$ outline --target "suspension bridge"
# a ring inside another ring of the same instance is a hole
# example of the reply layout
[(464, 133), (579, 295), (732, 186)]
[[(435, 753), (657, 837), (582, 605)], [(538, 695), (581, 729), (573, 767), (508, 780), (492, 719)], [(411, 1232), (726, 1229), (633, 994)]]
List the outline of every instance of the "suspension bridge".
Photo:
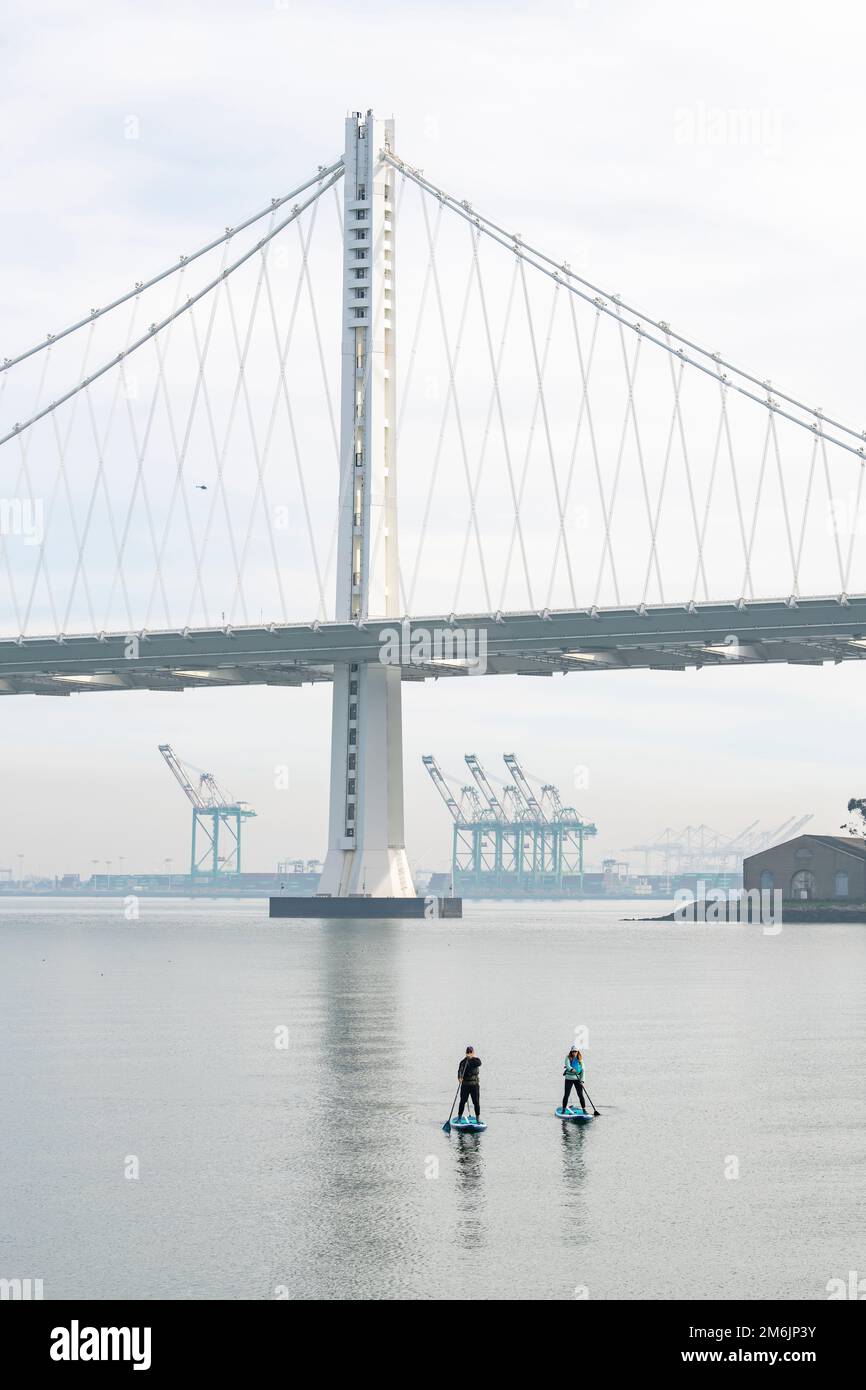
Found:
[(321, 888), (334, 896), (412, 897), (403, 833), (401, 682), (484, 676), (862, 660), (866, 651), (866, 567), (861, 510), (866, 434), (601, 287), (438, 185), (399, 154), (392, 123), (362, 112), (347, 118), (343, 153), (250, 217), (2, 362), (0, 369), (0, 693), (43, 695), (330, 681), (333, 687), (329, 844)]

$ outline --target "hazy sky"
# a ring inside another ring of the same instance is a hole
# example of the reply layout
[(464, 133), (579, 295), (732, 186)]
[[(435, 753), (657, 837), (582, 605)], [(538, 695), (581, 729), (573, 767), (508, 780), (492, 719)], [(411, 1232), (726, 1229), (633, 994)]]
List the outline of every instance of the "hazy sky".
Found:
[[(398, 150), (436, 180), (597, 281), (854, 425), (861, 423), (864, 304), (861, 63), (866, 19), (849, 4), (730, 3), (722, 8), (683, 3), (371, 4), (220, 3), (78, 4), (6, 0), (2, 121), (6, 208), (0, 234), (6, 356), (248, 215), (341, 151), (345, 111), (370, 107), (397, 118)], [(500, 776), (502, 751), (513, 751), (600, 825), (591, 858), (618, 852), (665, 827), (702, 822), (732, 833), (759, 817), (768, 824), (812, 810), (815, 829), (836, 830), (849, 796), (866, 792), (857, 761), (864, 677), (846, 667), (588, 675), (542, 680), (449, 681), (404, 687), (408, 848), (413, 864), (445, 867), (450, 824), (419, 762), (427, 751), (460, 776), (464, 752), (475, 752)], [(155, 750), (165, 740), (258, 809), (247, 830), (247, 867), (269, 869), (280, 857), (321, 855), (325, 848), (329, 691), (316, 688), (4, 700), (4, 794), (0, 808), (0, 866), (89, 871), (93, 858), (144, 870), (186, 865), (188, 808)], [(290, 790), (275, 788), (275, 767), (288, 766)], [(574, 791), (575, 769), (586, 768), (590, 785)]]

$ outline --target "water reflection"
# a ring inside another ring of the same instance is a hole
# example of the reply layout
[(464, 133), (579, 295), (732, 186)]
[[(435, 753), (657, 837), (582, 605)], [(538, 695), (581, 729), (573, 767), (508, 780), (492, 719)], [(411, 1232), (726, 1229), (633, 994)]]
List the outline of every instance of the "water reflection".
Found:
[(579, 1123), (564, 1123), (561, 1127), (562, 1189), (563, 1187), (562, 1208), (565, 1219), (563, 1229), (569, 1240), (583, 1241), (589, 1236), (586, 1189), (588, 1181), (587, 1159), (589, 1138), (587, 1131), (591, 1126)]
[(459, 1244), (464, 1248), (477, 1250), (485, 1247), (487, 1236), (484, 1142), (484, 1134), (451, 1131), (452, 1158), (457, 1202), (457, 1221), (456, 1234)]
[(382, 1193), (398, 1186), (405, 1190), (424, 1181), (420, 1165), (407, 1160), (405, 1120), (409, 1096), (403, 1061), (403, 1003), (397, 975), (403, 937), (392, 922), (323, 920), (315, 938), (314, 968), (308, 976), (308, 991), (315, 1003), (315, 1037), (302, 1083), (321, 1124), (322, 1144), (311, 1155), (307, 1181), (309, 1257), (315, 1262), (343, 1269), (341, 1293), (349, 1297), (366, 1270), (375, 1269), (373, 1284), (379, 1296), (386, 1295), (405, 1256), (405, 1234), (400, 1231), (396, 1211), (383, 1204)]
[(563, 1176), (571, 1188), (583, 1181), (587, 1176), (586, 1153), (586, 1142), (588, 1137), (584, 1130), (589, 1127), (579, 1123), (565, 1123), (561, 1124), (561, 1150), (563, 1161)]

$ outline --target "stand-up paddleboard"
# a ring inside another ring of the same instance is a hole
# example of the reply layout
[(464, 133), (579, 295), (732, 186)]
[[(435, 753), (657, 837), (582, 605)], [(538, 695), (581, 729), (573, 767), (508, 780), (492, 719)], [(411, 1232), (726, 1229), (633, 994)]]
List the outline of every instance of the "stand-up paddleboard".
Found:
[(565, 1110), (558, 1106), (554, 1113), (556, 1117), (562, 1120), (579, 1122), (592, 1120), (595, 1117), (590, 1113), (580, 1108), (569, 1107)]
[(487, 1127), (485, 1121), (475, 1118), (464, 1117), (463, 1118), (451, 1120), (451, 1126), (452, 1130), (467, 1132), (483, 1132)]

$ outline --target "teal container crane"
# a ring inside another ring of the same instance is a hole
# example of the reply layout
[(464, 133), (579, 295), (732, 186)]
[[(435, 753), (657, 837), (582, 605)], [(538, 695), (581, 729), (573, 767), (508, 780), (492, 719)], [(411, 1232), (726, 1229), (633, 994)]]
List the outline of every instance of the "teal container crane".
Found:
[(580, 896), (583, 891), (585, 838), (596, 835), (597, 827), (563, 802), (555, 785), (545, 783), (539, 800), (514, 753), (503, 755), (506, 768), (512, 779), (498, 795), (475, 753), (464, 757), (476, 785), (461, 787), (459, 802), (452, 793), (433, 755), (424, 755), (422, 761), (452, 818), (452, 878), (455, 891), (467, 896), (491, 895)]
[(220, 788), (212, 774), (182, 763), (169, 744), (158, 745), (161, 755), (192, 806), (192, 822), (190, 876), (192, 880), (204, 878), (214, 880), (240, 875), (241, 870), (241, 833), (243, 821), (256, 815), (246, 802), (230, 799)]

